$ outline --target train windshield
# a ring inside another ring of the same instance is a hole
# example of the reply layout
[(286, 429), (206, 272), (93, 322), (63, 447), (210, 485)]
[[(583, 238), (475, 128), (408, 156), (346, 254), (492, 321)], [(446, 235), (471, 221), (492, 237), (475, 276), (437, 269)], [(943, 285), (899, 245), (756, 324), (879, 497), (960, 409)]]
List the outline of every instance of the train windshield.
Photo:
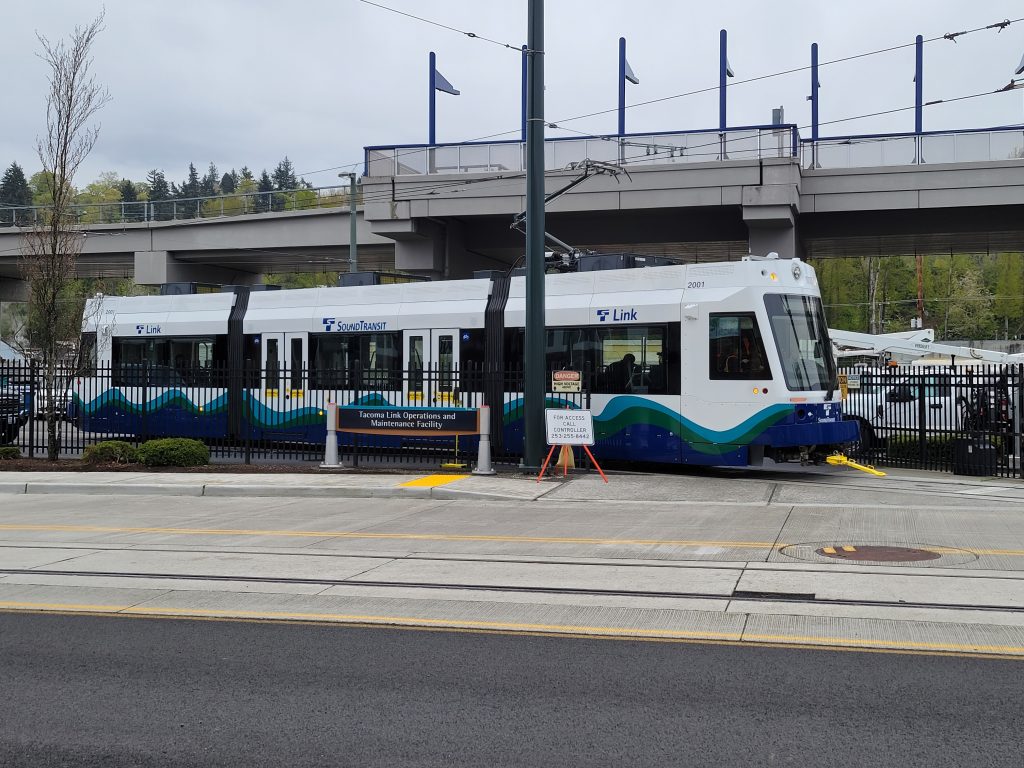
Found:
[(835, 385), (837, 374), (820, 299), (811, 296), (770, 294), (765, 296), (765, 303), (784, 374), (787, 386), (792, 391), (815, 391), (832, 389)]

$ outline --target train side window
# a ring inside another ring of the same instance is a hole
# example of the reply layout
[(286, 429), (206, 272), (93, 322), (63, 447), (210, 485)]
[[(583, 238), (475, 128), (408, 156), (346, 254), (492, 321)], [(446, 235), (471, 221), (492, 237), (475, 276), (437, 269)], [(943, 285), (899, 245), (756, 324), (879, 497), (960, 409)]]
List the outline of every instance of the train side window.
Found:
[(302, 352), (303, 340), (300, 338), (291, 338), (291, 354), (290, 361), (291, 365), (290, 380), (290, 389), (295, 390), (302, 390), (303, 368), (304, 364)]
[(608, 394), (665, 394), (669, 391), (666, 367), (666, 328), (662, 326), (622, 326), (618, 327), (589, 329), (591, 333), (582, 350), (574, 351), (574, 358), (578, 356), (593, 361), (595, 373), (594, 392)]
[(267, 389), (275, 389), (279, 387), (280, 383), (280, 367), (279, 346), (277, 338), (266, 338), (266, 366), (265, 385)]
[(408, 383), (409, 391), (422, 391), (423, 385), (423, 371), (424, 337), (419, 335), (409, 337)]
[(756, 316), (752, 313), (712, 313), (709, 318), (709, 378), (713, 380), (764, 380), (772, 378)]

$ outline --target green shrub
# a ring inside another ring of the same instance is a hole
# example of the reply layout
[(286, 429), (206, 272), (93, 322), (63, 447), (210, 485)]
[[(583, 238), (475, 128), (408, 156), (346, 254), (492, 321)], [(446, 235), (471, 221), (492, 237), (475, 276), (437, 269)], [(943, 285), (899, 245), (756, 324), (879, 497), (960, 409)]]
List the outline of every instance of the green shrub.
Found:
[(147, 466), (153, 467), (160, 466), (184, 467), (191, 466), (199, 466), (209, 464), (210, 455), (208, 447), (200, 441), (182, 438), (165, 438), (147, 441), (139, 447), (138, 452), (139, 459)]
[(0, 447), (0, 461), (5, 460), (13, 460), (22, 458), (19, 448), (12, 446), (7, 447)]
[(128, 442), (113, 440), (102, 442), (86, 447), (83, 456), (83, 461), (87, 464), (111, 463), (122, 464), (134, 464), (140, 462), (138, 450)]

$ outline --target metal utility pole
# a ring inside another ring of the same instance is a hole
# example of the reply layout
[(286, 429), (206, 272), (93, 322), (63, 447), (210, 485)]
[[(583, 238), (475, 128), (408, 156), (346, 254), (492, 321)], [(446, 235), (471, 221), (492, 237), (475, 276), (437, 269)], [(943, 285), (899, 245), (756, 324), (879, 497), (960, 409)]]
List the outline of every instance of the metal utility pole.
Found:
[(525, 355), (524, 366), (524, 468), (540, 468), (545, 442), (544, 412), (545, 400), (545, 228), (544, 141), (543, 0), (528, 0), (527, 81), (527, 99), (526, 258), (527, 269), (526, 282)]
[(357, 215), (356, 192), (356, 175), (354, 172), (338, 174), (340, 178), (348, 177), (350, 182), (349, 201), (350, 224), (349, 267), (349, 272), (358, 272), (357, 239)]

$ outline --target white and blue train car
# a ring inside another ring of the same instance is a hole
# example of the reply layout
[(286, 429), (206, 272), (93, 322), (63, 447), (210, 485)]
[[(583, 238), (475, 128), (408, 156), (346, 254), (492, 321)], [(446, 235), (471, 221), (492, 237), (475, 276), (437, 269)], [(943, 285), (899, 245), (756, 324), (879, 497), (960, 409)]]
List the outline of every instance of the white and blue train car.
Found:
[[(522, 277), (159, 297), (98, 297), (88, 306), (83, 327), (87, 340), (95, 339), (99, 375), (79, 380), (73, 405), (83, 430), (130, 433), (144, 426), (147, 434), (324, 440), (324, 403), (424, 406), (491, 404), (504, 446), (516, 452), (522, 445), (522, 394), (515, 383), (524, 357), (525, 281)], [(856, 423), (843, 420), (835, 368), (814, 270), (799, 260), (747, 259), (735, 262), (552, 274), (546, 277), (546, 368), (581, 371), (594, 415), (598, 458), (645, 462), (743, 466), (765, 458), (808, 460), (857, 438)]]

